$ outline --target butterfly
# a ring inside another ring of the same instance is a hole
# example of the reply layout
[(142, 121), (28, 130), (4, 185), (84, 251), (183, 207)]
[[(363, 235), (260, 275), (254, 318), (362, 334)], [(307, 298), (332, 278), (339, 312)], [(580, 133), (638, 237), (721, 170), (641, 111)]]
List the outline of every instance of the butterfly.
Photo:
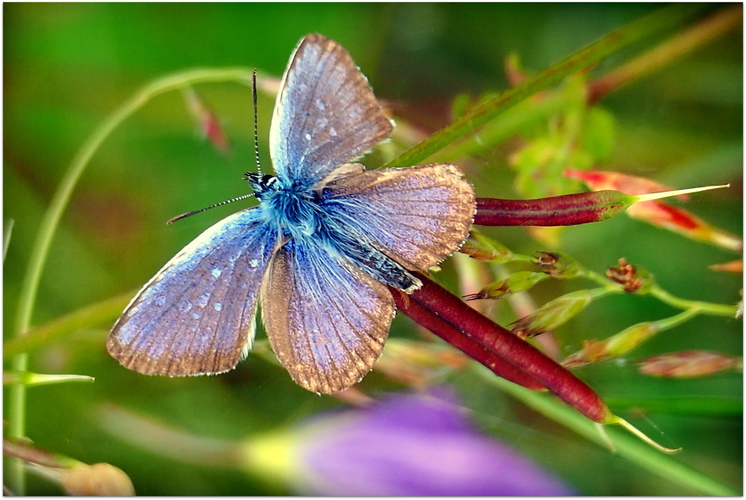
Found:
[(365, 78), (343, 46), (319, 34), (309, 34), (299, 42), (284, 74), (271, 121), (269, 143), (275, 175), (245, 174), (260, 204), (236, 213), (210, 227), (178, 253), (138, 292), (115, 324), (107, 340), (107, 351), (125, 367), (144, 374), (183, 376), (220, 373), (232, 369), (249, 354), (254, 338), (258, 302), (269, 342), (284, 368), (299, 385), (316, 393), (331, 393), (349, 388), (371, 370), (382, 351), (395, 311), (391, 288), (410, 294), (423, 284), (412, 271), (425, 271), (457, 250), (466, 238), (476, 209), (474, 189), (456, 166), (440, 163), (403, 168), (368, 169), (354, 160), (391, 135), (394, 125), (384, 114)]

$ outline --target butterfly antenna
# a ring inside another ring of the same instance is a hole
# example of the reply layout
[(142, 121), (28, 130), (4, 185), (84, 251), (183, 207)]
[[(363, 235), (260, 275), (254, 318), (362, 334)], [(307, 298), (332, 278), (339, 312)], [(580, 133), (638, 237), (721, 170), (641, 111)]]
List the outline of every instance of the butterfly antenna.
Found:
[[(260, 163), (258, 140), (258, 119), (257, 104), (258, 100), (257, 95), (257, 83), (256, 85), (257, 70), (255, 69), (252, 76), (252, 90), (253, 104), (254, 126), (254, 143), (255, 157), (258, 174), (261, 178), (262, 174)], [(167, 224), (171, 224), (177, 221), (205, 211), (214, 208), (255, 196), (255, 193), (249, 193), (231, 199), (220, 202), (198, 210), (188, 212), (174, 217), (167, 221)]]
[(254, 196), (254, 193), (248, 193), (243, 195), (208, 206), (201, 209), (185, 213), (172, 218), (167, 221), (167, 225), (177, 221), (188, 217), (208, 210), (214, 208), (228, 204), (233, 202), (242, 200)]
[(252, 91), (253, 103), (254, 125), (254, 140), (255, 158), (258, 176), (262, 175), (261, 165), (260, 162), (258, 140), (258, 130), (257, 91), (257, 82), (256, 84), (257, 71), (258, 70), (254, 69), (252, 77)]

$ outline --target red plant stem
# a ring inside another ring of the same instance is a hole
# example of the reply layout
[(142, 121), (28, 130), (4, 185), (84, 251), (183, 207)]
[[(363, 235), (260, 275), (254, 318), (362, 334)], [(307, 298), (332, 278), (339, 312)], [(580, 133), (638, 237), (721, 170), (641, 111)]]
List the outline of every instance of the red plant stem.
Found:
[(29, 442), (10, 438), (3, 438), (3, 455), (18, 458), (26, 462), (52, 468), (61, 468), (70, 467), (74, 461), (67, 459), (67, 461), (60, 456), (34, 445)]
[(559, 226), (572, 225), (602, 221), (622, 212), (634, 201), (628, 196), (613, 190), (606, 190), (527, 200), (514, 200), (491, 198), (477, 198), (477, 210), (473, 224), (493, 226)]
[(499, 376), (524, 387), (534, 390), (541, 390), (545, 387), (536, 379), (511, 363), (504, 360), (499, 356), (486, 348), (471, 337), (440, 318), (438, 314), (421, 306), (417, 301), (395, 289), (391, 289), (396, 304), (399, 309), (417, 323), (426, 328), (473, 359), (485, 366)]
[[(418, 278), (423, 282), (423, 287), (414, 292), (407, 298), (395, 293), (394, 297), (400, 310), (409, 315), (411, 311), (415, 320), (419, 322), (418, 317), (428, 317), (426, 327), (433, 326), (438, 330), (433, 332), (442, 337), (442, 332), (449, 331), (442, 325), (447, 325), (461, 336), (474, 341), (491, 353), (517, 368), (522, 377), (528, 374), (551, 392), (589, 418), (598, 422), (606, 422), (612, 415), (603, 400), (587, 384), (527, 342), (517, 337), (485, 316), (470, 307), (463, 301), (423, 275), (417, 273)], [(505, 372), (504, 363), (497, 363), (501, 371)]]

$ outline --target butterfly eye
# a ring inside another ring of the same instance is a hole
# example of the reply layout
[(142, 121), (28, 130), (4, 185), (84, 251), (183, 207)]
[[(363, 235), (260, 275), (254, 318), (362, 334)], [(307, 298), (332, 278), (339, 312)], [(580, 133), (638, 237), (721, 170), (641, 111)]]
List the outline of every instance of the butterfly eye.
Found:
[(243, 178), (250, 183), (256, 197), (260, 199), (265, 192), (272, 190), (277, 190), (279, 181), (277, 177), (270, 175), (263, 175), (256, 173), (246, 173)]

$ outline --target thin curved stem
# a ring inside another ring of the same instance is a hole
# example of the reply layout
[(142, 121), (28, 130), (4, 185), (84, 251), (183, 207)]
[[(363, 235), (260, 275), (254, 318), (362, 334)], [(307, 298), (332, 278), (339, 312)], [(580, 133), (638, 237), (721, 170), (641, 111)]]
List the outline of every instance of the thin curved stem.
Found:
[[(118, 108), (99, 126), (93, 132), (73, 159), (55, 194), (43, 218), (31, 252), (28, 266), (19, 295), (19, 303), (14, 322), (13, 334), (17, 337), (23, 335), (29, 328), (42, 274), (52, 242), (62, 216), (81, 175), (95, 153), (107, 137), (127, 118), (133, 114), (151, 99), (166, 92), (179, 89), (183, 86), (206, 82), (234, 81), (250, 85), (252, 71), (244, 68), (233, 68), (215, 69), (206, 68), (191, 70), (170, 75), (154, 81), (146, 85)], [(26, 390), (24, 384), (14, 384), (9, 387), (7, 435), (12, 438), (22, 438), (25, 434), (25, 416)], [(15, 494), (24, 495), (25, 487), (23, 464), (20, 460), (12, 460), (7, 470), (8, 476), (7, 484)], [(20, 354), (12, 359), (11, 369), (16, 372), (26, 372), (28, 364), (27, 354)]]
[(671, 306), (679, 309), (690, 310), (700, 313), (735, 318), (737, 313), (737, 306), (728, 304), (718, 304), (685, 299), (677, 297), (656, 285), (651, 288), (649, 293), (661, 301)]

